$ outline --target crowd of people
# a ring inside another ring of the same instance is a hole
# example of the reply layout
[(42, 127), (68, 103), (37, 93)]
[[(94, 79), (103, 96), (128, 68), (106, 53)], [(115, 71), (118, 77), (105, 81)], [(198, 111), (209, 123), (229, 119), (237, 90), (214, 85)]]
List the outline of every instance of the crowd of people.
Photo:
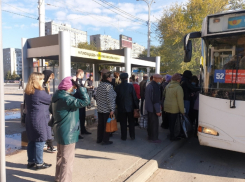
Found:
[[(128, 84), (129, 75), (126, 73), (114, 73), (114, 79), (111, 72), (105, 69), (101, 70), (101, 78), (100, 83), (96, 89), (96, 93), (94, 95), (93, 78), (91, 74), (83, 85), (84, 71), (78, 68), (75, 77), (67, 77), (62, 80), (58, 87), (58, 89), (51, 97), (50, 92), (49, 83), (55, 77), (52, 71), (46, 70), (41, 73), (31, 73), (25, 89), (25, 97), (26, 128), (28, 139), (28, 145), (27, 149), (28, 161), (27, 168), (44, 169), (51, 167), (51, 164), (43, 162), (43, 149), (46, 143), (48, 152), (57, 152), (57, 157), (55, 181), (63, 182), (72, 181), (72, 169), (75, 153), (75, 145), (78, 140), (83, 138), (82, 135), (91, 133), (87, 131), (85, 127), (86, 107), (91, 108), (90, 102), (93, 95), (96, 100), (98, 116), (97, 141), (98, 144), (109, 145), (113, 143), (110, 139), (111, 133), (106, 132), (106, 126), (108, 118), (115, 116), (120, 125), (122, 142), (127, 140), (127, 128), (129, 128), (129, 136), (131, 140), (135, 140), (136, 136), (135, 131), (135, 126), (139, 125), (139, 118), (135, 116), (135, 112), (139, 112), (142, 116), (147, 114), (147, 125), (148, 141), (155, 143), (160, 143), (159, 136), (159, 117), (162, 116), (162, 122), (161, 127), (170, 130), (170, 141), (180, 140), (180, 136), (176, 136), (175, 131), (175, 125), (178, 114), (188, 115), (193, 124), (198, 121), (198, 101), (200, 88), (198, 86), (198, 78), (189, 71), (185, 71), (182, 75), (178, 73), (171, 76), (167, 74), (164, 78), (159, 74), (153, 74), (148, 82), (148, 75), (144, 75), (143, 80), (139, 83), (135, 75), (131, 76)], [(57, 145), (57, 149), (53, 146), (52, 135), (52, 131)]]

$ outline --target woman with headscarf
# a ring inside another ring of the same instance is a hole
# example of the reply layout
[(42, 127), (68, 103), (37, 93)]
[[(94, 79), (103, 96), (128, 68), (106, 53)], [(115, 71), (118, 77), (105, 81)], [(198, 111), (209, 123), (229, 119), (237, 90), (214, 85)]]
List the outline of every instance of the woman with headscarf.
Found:
[[(52, 98), (52, 103), (49, 110), (53, 114), (54, 122), (53, 131), (54, 129), (54, 137), (57, 143), (57, 148), (58, 150), (57, 155), (56, 172), (55, 177), (55, 181), (62, 182), (71, 182), (72, 180), (73, 163), (75, 156), (75, 145), (78, 140), (79, 132), (80, 134), (79, 113), (79, 108), (86, 107), (90, 102), (87, 92), (86, 88), (81, 86), (77, 84), (76, 79), (71, 77), (65, 77), (58, 86), (58, 90), (54, 94)], [(77, 92), (73, 95), (71, 94), (77, 89)]]
[[(51, 93), (50, 92), (50, 81), (54, 79), (54, 73), (50, 70), (45, 70), (43, 71), (44, 77), (44, 79), (43, 86), (47, 94)], [(58, 149), (54, 148), (52, 140), (52, 128), (48, 126), (48, 140), (46, 142), (47, 148), (47, 152), (53, 153), (57, 151), (57, 150)], [(47, 106), (47, 112), (49, 108)]]

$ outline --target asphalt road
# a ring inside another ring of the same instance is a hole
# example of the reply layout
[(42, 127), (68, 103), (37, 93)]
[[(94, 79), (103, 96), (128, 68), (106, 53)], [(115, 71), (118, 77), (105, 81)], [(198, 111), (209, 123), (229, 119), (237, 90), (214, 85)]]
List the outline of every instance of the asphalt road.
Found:
[(192, 138), (181, 148), (160, 164), (159, 168), (151, 177), (147, 182), (241, 182), (245, 182), (245, 154), (236, 152), (213, 148), (210, 147), (200, 146), (196, 138)]

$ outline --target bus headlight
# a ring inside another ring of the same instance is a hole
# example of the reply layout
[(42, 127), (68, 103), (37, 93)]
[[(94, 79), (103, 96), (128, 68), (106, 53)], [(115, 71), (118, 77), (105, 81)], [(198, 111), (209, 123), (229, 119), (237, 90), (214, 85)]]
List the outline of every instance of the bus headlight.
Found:
[(219, 136), (219, 134), (216, 130), (204, 127), (200, 126), (198, 127), (198, 131), (206, 134), (217, 136)]

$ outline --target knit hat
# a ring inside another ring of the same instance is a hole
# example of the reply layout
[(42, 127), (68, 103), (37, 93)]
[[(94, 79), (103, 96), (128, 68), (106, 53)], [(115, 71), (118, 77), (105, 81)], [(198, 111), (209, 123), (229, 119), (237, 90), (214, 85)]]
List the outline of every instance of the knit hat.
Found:
[(175, 81), (183, 79), (182, 78), (182, 77), (179, 73), (175, 73), (172, 77), (172, 79), (170, 80)]
[(127, 79), (128, 77), (128, 73), (121, 73), (120, 75), (120, 79)]
[(170, 82), (172, 77), (172, 76), (167, 74), (166, 76), (165, 74), (165, 78), (166, 82)]
[(59, 90), (63, 90), (67, 91), (68, 90), (73, 86), (72, 81), (71, 82), (72, 77), (68, 77), (64, 78), (61, 82), (58, 87)]
[(192, 72), (188, 70), (186, 70), (185, 72), (184, 70), (183, 77), (187, 77), (185, 78), (191, 79), (192, 77)]

